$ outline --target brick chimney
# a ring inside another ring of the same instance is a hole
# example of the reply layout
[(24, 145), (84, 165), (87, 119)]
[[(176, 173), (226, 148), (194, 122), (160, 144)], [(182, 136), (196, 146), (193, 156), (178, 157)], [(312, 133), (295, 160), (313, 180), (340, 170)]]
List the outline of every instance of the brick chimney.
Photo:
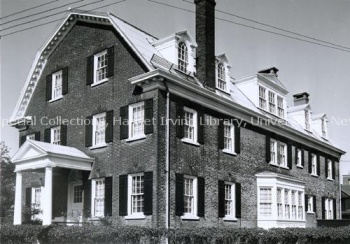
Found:
[(196, 52), (196, 76), (201, 82), (205, 82), (206, 86), (215, 89), (215, 67), (215, 7), (216, 3), (215, 0), (195, 0), (196, 8), (196, 41), (198, 45)]
[(302, 105), (310, 103), (309, 102), (309, 94), (306, 92), (302, 92), (304, 93), (300, 93), (293, 95), (294, 99), (294, 106)]

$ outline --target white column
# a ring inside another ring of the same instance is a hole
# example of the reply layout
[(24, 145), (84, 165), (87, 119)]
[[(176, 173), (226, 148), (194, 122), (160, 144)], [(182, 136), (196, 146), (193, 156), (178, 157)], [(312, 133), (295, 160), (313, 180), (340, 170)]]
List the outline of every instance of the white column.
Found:
[(16, 179), (15, 194), (15, 198), (14, 215), (14, 219), (13, 224), (16, 225), (21, 225), (22, 223), (22, 172), (17, 172), (16, 175)]
[(44, 193), (42, 197), (43, 202), (42, 200), (43, 206), (42, 204), (43, 214), (43, 225), (50, 225), (52, 222), (52, 193), (53, 175), (52, 170), (54, 170), (50, 167), (46, 167), (45, 170), (45, 182)]

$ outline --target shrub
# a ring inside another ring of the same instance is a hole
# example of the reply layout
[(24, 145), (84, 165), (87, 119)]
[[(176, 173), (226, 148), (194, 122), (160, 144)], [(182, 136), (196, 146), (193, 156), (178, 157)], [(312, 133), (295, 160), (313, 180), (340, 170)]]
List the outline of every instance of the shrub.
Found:
[(36, 243), (37, 237), (41, 231), (45, 228), (44, 226), (36, 225), (15, 225), (17, 226), (3, 224), (2, 226), (1, 224), (1, 229), (0, 234), (1, 232), (0, 241), (2, 243), (18, 244), (21, 243)]

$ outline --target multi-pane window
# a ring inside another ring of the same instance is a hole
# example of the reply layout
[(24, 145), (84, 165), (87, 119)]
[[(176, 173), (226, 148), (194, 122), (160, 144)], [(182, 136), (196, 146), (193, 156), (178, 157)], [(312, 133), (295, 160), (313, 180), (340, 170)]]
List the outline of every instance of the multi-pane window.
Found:
[(59, 126), (51, 128), (51, 143), (56, 145), (60, 145), (61, 140), (60, 136), (61, 138), (61, 128), (62, 127)]
[(33, 207), (36, 209), (40, 209), (41, 207), (41, 187), (36, 187), (38, 188), (34, 188), (34, 198)]
[(217, 84), (219, 89), (224, 90), (222, 91), (226, 91), (226, 73), (225, 68), (223, 63), (219, 63), (218, 66), (218, 84)]
[(328, 170), (327, 173), (327, 177), (328, 179), (332, 179), (333, 171), (332, 173), (333, 170), (332, 165), (333, 167), (332, 162), (331, 160), (327, 160), (327, 166)]
[(313, 203), (314, 199), (313, 201), (314, 196), (308, 196), (307, 202), (308, 204), (307, 208), (308, 212), (314, 212), (314, 208)]
[(30, 134), (26, 136), (26, 140), (35, 140), (35, 134), (33, 133), (34, 134)]
[(324, 119), (321, 120), (322, 137), (326, 138), (327, 137), (326, 124), (326, 120)]
[(138, 175), (136, 175), (132, 176), (131, 196), (131, 214), (139, 213), (143, 213), (144, 211), (144, 175), (142, 174)]
[(296, 158), (297, 164), (297, 166), (302, 167), (302, 153), (300, 149), (296, 149), (297, 151), (296, 155), (297, 159)]
[(260, 198), (259, 204), (260, 216), (265, 217), (271, 217), (272, 213), (272, 189), (268, 187), (261, 187), (260, 190), (259, 198)]
[(308, 130), (310, 130), (310, 114), (309, 110), (305, 110), (305, 128)]
[(299, 219), (303, 219), (303, 196), (302, 192), (298, 192), (298, 214), (297, 218)]
[(299, 219), (303, 219), (303, 192), (301, 191), (294, 190), (283, 188), (278, 187), (277, 190), (276, 194), (277, 212), (277, 218), (280, 219), (290, 219), (294, 220)]
[(94, 55), (94, 68), (95, 66), (94, 75), (94, 83), (98, 83), (103, 81), (107, 79), (107, 50), (106, 50)]
[(278, 162), (280, 166), (287, 167), (286, 152), (286, 144), (280, 143), (279, 141), (278, 145), (279, 155), (279, 162)]
[(94, 216), (104, 216), (104, 212), (105, 190), (105, 180), (103, 179), (97, 179), (95, 180), (94, 181), (94, 196), (93, 200), (94, 212)]
[(76, 203), (80, 203), (82, 202), (83, 194), (83, 186), (81, 185), (76, 185), (75, 187), (74, 185), (73, 192), (73, 202)]
[(323, 201), (325, 201), (325, 210), (324, 208), (325, 214), (325, 218), (328, 219), (332, 219), (334, 218), (333, 211), (334, 211), (333, 208), (333, 199), (327, 198)]
[(235, 205), (234, 207), (235, 202), (234, 195), (235, 185), (232, 183), (225, 182), (225, 216), (226, 218), (235, 217)]
[(277, 96), (277, 100), (278, 114), (279, 117), (284, 118), (284, 109), (283, 98), (279, 96)]
[(274, 93), (270, 91), (268, 92), (269, 104), (269, 112), (275, 114), (276, 112), (275, 97), (275, 93)]
[(186, 139), (193, 142), (196, 142), (197, 134), (197, 113), (196, 111), (185, 107), (184, 110), (184, 119), (183, 123), (184, 129), (184, 139)]
[(93, 146), (105, 145), (105, 139), (106, 121), (106, 113), (101, 113), (103, 114), (100, 114), (93, 116)]
[(260, 86), (259, 87), (259, 107), (262, 109), (266, 110), (266, 89), (264, 87)]
[(139, 102), (141, 103), (134, 104), (129, 106), (129, 118), (130, 122), (129, 131), (130, 138), (136, 138), (144, 136), (144, 102)]
[(57, 72), (52, 74), (52, 100), (54, 100), (62, 97), (62, 70), (61, 70)]
[(316, 155), (313, 155), (311, 156), (312, 164), (311, 163), (312, 167), (311, 174), (313, 175), (317, 175), (317, 159)]
[(188, 58), (188, 50), (186, 44), (184, 42), (180, 42), (178, 45), (178, 69), (181, 71), (186, 73), (187, 72)]
[(292, 211), (292, 219), (297, 219), (297, 198), (296, 191), (293, 190), (291, 195)]
[(284, 193), (284, 207), (285, 213), (284, 218), (286, 219), (290, 219), (290, 190), (286, 190), (285, 188)]
[(184, 213), (190, 214), (194, 214), (194, 179), (185, 177), (184, 180)]
[(287, 145), (284, 143), (271, 139), (270, 142), (270, 147), (271, 161), (270, 163), (277, 166), (283, 167), (287, 167)]
[(231, 124), (228, 123), (224, 124), (224, 150), (228, 151), (229, 152), (234, 152), (234, 126)]
[(279, 188), (277, 190), (277, 214), (278, 218), (282, 219), (283, 217), (283, 210), (282, 195), (282, 190), (283, 189)]
[(271, 164), (277, 164), (277, 152), (276, 154), (277, 143), (276, 141), (271, 139), (270, 143), (271, 157)]

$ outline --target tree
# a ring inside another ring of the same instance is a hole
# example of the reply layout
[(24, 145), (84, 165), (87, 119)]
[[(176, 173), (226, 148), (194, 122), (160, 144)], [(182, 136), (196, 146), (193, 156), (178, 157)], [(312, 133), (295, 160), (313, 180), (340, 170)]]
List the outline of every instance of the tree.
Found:
[(14, 164), (11, 163), (9, 155), (9, 150), (8, 148), (3, 141), (1, 142), (0, 143), (0, 183), (1, 187), (0, 198), (0, 217), (4, 217), (6, 213), (11, 207), (14, 203), (15, 187), (15, 175), (14, 171), (15, 167)]

